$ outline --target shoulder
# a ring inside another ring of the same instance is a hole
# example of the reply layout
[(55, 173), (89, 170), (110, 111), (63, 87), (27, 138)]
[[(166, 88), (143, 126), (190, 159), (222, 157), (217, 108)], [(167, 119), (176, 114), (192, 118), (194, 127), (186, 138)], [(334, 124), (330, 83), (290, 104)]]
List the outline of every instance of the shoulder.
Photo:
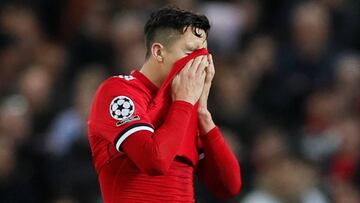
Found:
[(137, 82), (138, 84), (138, 80), (134, 77), (130, 75), (118, 75), (116, 76), (112, 76), (105, 80), (100, 86), (99, 90), (108, 90), (106, 89), (115, 90), (119, 88), (120, 88), (125, 91), (133, 89), (136, 85)]
[(103, 82), (102, 82), (97, 91), (96, 96), (97, 97), (102, 97), (105, 95), (112, 96), (119, 95), (130, 96), (136, 99), (138, 97), (142, 97), (142, 93), (143, 93), (141, 88), (142, 86), (140, 81), (134, 77), (130, 75), (118, 75), (116, 76), (112, 76), (107, 79)]
[(119, 105), (123, 103), (130, 108), (135, 106), (139, 109), (146, 109), (146, 104), (144, 101), (145, 96), (139, 87), (139, 80), (130, 75), (128, 76), (120, 75), (118, 76), (114, 76), (110, 77), (103, 82), (99, 87), (95, 95), (93, 104), (95, 108), (102, 108), (105, 106), (109, 106), (112, 108), (116, 108), (115, 103)]
[(92, 104), (90, 115), (90, 120), (94, 123), (108, 123), (112, 126), (117, 125), (116, 123), (120, 121), (124, 121), (129, 118), (136, 118), (146, 119), (146, 113), (147, 105), (144, 94), (142, 93), (141, 89), (137, 88), (139, 83), (136, 78), (128, 76), (112, 76), (105, 80), (99, 87), (94, 97)]

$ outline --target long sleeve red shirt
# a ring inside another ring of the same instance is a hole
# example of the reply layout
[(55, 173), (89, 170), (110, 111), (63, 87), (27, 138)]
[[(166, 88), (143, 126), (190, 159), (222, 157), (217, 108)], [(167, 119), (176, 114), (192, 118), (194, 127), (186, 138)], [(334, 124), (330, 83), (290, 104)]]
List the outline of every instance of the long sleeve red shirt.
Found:
[(241, 188), (240, 169), (238, 162), (233, 154), (226, 144), (218, 128), (214, 128), (206, 135), (200, 137), (204, 154), (204, 159), (194, 158), (191, 163), (185, 157), (178, 153), (182, 146), (194, 146), (181, 144), (193, 139), (185, 139), (188, 133), (187, 128), (190, 124), (194, 110), (194, 106), (184, 101), (178, 101), (172, 102), (162, 125), (155, 129), (147, 115), (147, 107), (158, 89), (140, 73), (135, 71), (129, 76), (112, 77), (103, 83), (97, 92), (93, 103), (89, 121), (89, 140), (92, 151), (94, 163), (99, 179), (102, 194), (105, 202), (109, 203), (146, 202), (194, 202), (194, 177), (196, 173), (215, 195), (222, 197), (228, 197), (236, 195)]

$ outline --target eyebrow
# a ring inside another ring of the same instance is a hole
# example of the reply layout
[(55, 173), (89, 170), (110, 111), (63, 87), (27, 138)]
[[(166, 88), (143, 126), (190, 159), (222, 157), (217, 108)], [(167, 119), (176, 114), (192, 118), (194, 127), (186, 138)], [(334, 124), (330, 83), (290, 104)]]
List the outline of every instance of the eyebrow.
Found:
[(202, 44), (205, 44), (207, 40), (206, 38), (204, 39)]
[(194, 51), (200, 49), (201, 45), (204, 45), (207, 41), (207, 40), (205, 37), (201, 44), (196, 43), (192, 43), (186, 44), (185, 48), (189, 51)]
[(187, 44), (186, 49), (190, 51), (194, 51), (198, 49), (197, 47), (189, 45), (188, 46)]

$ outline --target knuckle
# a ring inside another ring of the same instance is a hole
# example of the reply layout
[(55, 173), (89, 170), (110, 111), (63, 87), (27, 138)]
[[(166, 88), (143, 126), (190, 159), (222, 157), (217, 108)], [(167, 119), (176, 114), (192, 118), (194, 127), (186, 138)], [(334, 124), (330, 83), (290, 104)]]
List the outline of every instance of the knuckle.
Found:
[(195, 75), (193, 74), (189, 74), (188, 77), (190, 80), (194, 80), (195, 79)]
[(192, 74), (190, 72), (186, 72), (182, 75), (185, 77), (188, 77)]
[(178, 77), (182, 77), (181, 76), (186, 74), (187, 72), (184, 67), (179, 73), (180, 74), (177, 74)]
[(200, 61), (196, 61), (192, 66), (194, 68), (198, 67), (201, 62)]

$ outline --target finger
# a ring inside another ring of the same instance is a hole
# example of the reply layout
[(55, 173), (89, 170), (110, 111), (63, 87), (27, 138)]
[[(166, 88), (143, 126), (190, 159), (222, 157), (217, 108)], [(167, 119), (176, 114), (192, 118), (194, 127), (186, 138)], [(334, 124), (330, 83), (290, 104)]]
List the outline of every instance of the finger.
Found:
[(199, 56), (195, 58), (193, 63), (192, 64), (189, 69), (189, 71), (191, 74), (195, 74), (197, 70), (199, 65), (201, 62), (203, 58), (203, 56)]
[(208, 59), (205, 55), (202, 59), (202, 60), (197, 69), (196, 74), (199, 74), (197, 75), (205, 73), (205, 68), (207, 67), (208, 61)]
[(209, 54), (208, 57), (209, 62), (209, 66), (214, 66), (213, 59), (211, 54)]
[(173, 78), (172, 83), (174, 86), (175, 82), (176, 84), (179, 79), (179, 74), (178, 74)]
[(206, 83), (208, 83), (212, 81), (212, 76), (208, 71), (206, 74), (206, 80), (205, 78)]
[(212, 79), (215, 73), (215, 71), (213, 59), (211, 54), (209, 54), (208, 57), (209, 62), (209, 66), (206, 71), (207, 71), (209, 77)]
[(184, 71), (189, 71), (189, 67), (190, 68), (194, 61), (194, 59), (191, 59), (191, 60), (187, 62), (183, 69), (182, 68), (181, 72)]
[(205, 82), (207, 76), (206, 77), (207, 74), (205, 73), (207, 72), (203, 70), (200, 74), (201, 81), (202, 80)]
[(208, 55), (208, 56), (210, 71), (212, 71), (214, 74), (215, 70), (214, 65), (213, 58), (211, 54)]

